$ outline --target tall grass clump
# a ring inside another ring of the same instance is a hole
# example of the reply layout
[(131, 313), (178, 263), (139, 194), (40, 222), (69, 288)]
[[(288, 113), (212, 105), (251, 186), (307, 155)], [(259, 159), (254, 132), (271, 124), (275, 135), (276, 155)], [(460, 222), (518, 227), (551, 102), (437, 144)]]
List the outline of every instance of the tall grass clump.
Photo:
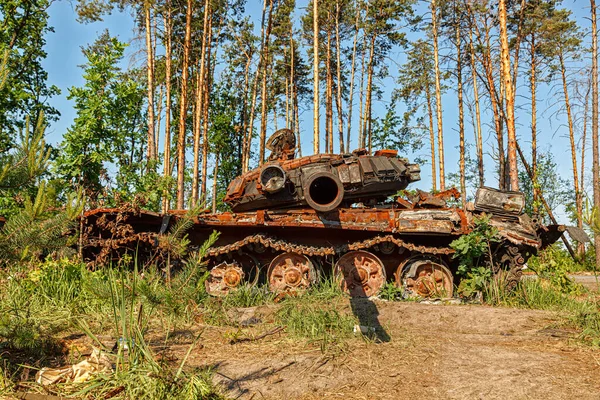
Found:
[[(175, 367), (157, 359), (145, 338), (145, 332), (150, 313), (144, 311), (144, 300), (137, 295), (140, 281), (137, 273), (129, 275), (122, 271), (110, 270), (110, 297), (112, 312), (112, 321), (117, 339), (115, 353), (110, 355), (114, 365), (114, 371), (97, 375), (92, 380), (80, 385), (74, 395), (95, 398), (106, 398), (118, 393), (129, 399), (219, 399), (223, 398), (212, 384), (210, 370), (198, 370), (186, 371), (185, 367), (189, 357), (202, 335), (198, 335), (189, 348), (184, 358)], [(82, 328), (98, 346), (104, 347), (82, 320), (80, 323)]]
[(343, 303), (344, 296), (338, 281), (333, 277), (328, 277), (298, 297), (289, 297), (284, 300), (276, 314), (276, 323), (286, 327), (286, 332), (293, 337), (306, 339), (310, 342), (317, 343), (323, 352), (332, 346), (340, 345), (342, 341), (352, 336), (354, 326), (357, 322), (355, 317), (340, 310)]

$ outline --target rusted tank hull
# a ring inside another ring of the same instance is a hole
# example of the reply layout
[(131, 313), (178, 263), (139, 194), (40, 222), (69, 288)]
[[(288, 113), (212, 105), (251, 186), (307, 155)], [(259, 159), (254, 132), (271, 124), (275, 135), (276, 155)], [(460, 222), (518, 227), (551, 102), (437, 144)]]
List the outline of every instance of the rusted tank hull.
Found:
[[(268, 283), (274, 291), (302, 290), (315, 282), (320, 273), (337, 272), (342, 275), (347, 290), (353, 295), (374, 295), (387, 280), (421, 294), (441, 289), (448, 295), (449, 280), (457, 269), (449, 245), (454, 239), (471, 231), (473, 219), (480, 214), (455, 208), (422, 209), (391, 206), (364, 208), (339, 208), (325, 214), (311, 209), (283, 210), (262, 210), (240, 213), (199, 214), (188, 232), (191, 243), (197, 247), (208, 239), (213, 230), (221, 234), (208, 253), (208, 265), (212, 272), (206, 287), (212, 294), (225, 294), (246, 281), (255, 282), (257, 277)], [(155, 259), (154, 250), (159, 244), (159, 239), (184, 213), (175, 211), (167, 215), (135, 210), (104, 209), (91, 211), (85, 214), (85, 243), (84, 254), (91, 260), (101, 254), (107, 259), (135, 249), (144, 252), (149, 259)], [(530, 222), (526, 216), (508, 217), (491, 217), (490, 223), (496, 226), (503, 240), (493, 248), (496, 268), (514, 272), (513, 280), (518, 281), (520, 271), (528, 258), (560, 235), (560, 227), (540, 227)]]

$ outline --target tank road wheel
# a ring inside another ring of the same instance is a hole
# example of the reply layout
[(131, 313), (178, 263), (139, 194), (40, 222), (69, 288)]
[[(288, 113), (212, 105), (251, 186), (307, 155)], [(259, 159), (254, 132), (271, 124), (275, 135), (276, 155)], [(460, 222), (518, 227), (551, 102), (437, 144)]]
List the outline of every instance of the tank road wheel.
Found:
[(453, 278), (452, 274), (448, 268), (442, 264), (425, 257), (415, 257), (401, 263), (397, 270), (395, 275), (397, 287), (401, 287), (409, 297), (418, 297), (422, 298), (439, 297), (447, 298), (453, 296)]
[(205, 283), (205, 287), (208, 294), (214, 296), (223, 296), (236, 289), (246, 282), (248, 282), (247, 275), (254, 275), (254, 279), (248, 283), (255, 284), (258, 277), (258, 262), (250, 255), (243, 253), (236, 255), (229, 260), (220, 262), (209, 271), (209, 275)]
[(377, 294), (386, 282), (386, 275), (383, 263), (378, 257), (368, 251), (351, 251), (343, 255), (337, 262), (334, 268), (334, 273), (340, 281), (343, 290), (348, 293), (353, 297), (369, 297)]
[(267, 273), (267, 278), (269, 286), (271, 292), (278, 293), (301, 290), (305, 290), (316, 281), (317, 277), (315, 268), (309, 258), (303, 255), (292, 252), (286, 252), (275, 257), (270, 264)]

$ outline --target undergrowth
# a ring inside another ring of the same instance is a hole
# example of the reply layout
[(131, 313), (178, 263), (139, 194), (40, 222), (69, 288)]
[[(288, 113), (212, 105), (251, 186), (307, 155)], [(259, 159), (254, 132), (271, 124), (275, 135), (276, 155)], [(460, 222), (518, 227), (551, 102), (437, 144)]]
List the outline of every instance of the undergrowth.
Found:
[(600, 297), (593, 293), (585, 293), (583, 289), (578, 289), (577, 295), (559, 286), (551, 280), (541, 277), (537, 279), (529, 278), (522, 279), (513, 291), (507, 291), (504, 285), (496, 280), (489, 281), (484, 290), (484, 299), (489, 305), (545, 310), (556, 312), (563, 321), (571, 325), (580, 332), (579, 337), (584, 342), (594, 346), (600, 346)]
[(344, 340), (350, 338), (353, 334), (353, 330), (356, 320), (354, 316), (339, 310), (342, 307), (336, 307), (335, 303), (341, 306), (343, 294), (339, 284), (332, 276), (325, 279), (300, 296), (286, 298), (276, 314), (276, 323), (286, 327), (286, 332), (292, 337), (306, 339), (310, 342), (318, 344), (323, 352), (334, 346), (340, 346)]
[(85, 332), (95, 343), (96, 347), (103, 347), (95, 335), (108, 333), (120, 343), (126, 343), (129, 350), (125, 353), (119, 346), (115, 355), (105, 348), (114, 366), (114, 372), (98, 375), (92, 380), (79, 385), (54, 385), (53, 389), (61, 394), (104, 399), (108, 394), (120, 393), (120, 398), (207, 399), (220, 398), (211, 382), (210, 371), (188, 371), (184, 367), (187, 356), (174, 372), (173, 366), (157, 360), (144, 338), (151, 326), (168, 331), (174, 325), (189, 324), (193, 322), (199, 306), (207, 297), (204, 287), (206, 273), (201, 254), (196, 254), (167, 282), (161, 270), (149, 268), (142, 272), (118, 266), (110, 266), (94, 271), (89, 270), (82, 263), (67, 259), (49, 260), (36, 265), (15, 265), (0, 271), (0, 351), (3, 355), (4, 364), (0, 366), (0, 395), (9, 394), (14, 387), (14, 380), (18, 381), (25, 366), (38, 367), (64, 365), (68, 352), (60, 338), (74, 332)]

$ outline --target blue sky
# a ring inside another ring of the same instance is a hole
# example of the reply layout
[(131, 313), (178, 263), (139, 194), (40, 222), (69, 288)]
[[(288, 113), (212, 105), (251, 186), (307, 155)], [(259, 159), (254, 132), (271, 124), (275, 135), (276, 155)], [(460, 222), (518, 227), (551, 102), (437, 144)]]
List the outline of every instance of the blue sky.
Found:
[[(101, 32), (107, 29), (122, 41), (131, 42), (136, 35), (132, 16), (128, 13), (115, 12), (100, 22), (85, 25), (77, 22), (73, 3), (65, 1), (55, 1), (50, 8), (50, 25), (54, 27), (55, 33), (50, 33), (47, 37), (47, 49), (48, 56), (44, 63), (49, 75), (49, 83), (57, 85), (63, 93), (52, 99), (50, 103), (61, 112), (60, 120), (52, 124), (48, 131), (48, 141), (54, 144), (61, 142), (64, 133), (71, 124), (75, 116), (72, 102), (66, 99), (69, 87), (83, 85), (82, 72), (79, 66), (85, 62), (81, 48), (94, 41)], [(565, 137), (566, 131), (565, 117), (561, 114), (553, 115), (552, 111), (559, 108), (554, 103), (562, 99), (562, 92), (548, 93), (540, 92), (539, 97), (539, 143), (540, 150), (553, 152), (560, 165), (560, 171), (564, 178), (571, 179), (570, 153), (568, 142)], [(457, 131), (457, 106), (454, 93), (450, 91), (443, 99), (444, 117), (444, 126), (447, 173), (458, 170)], [(516, 99), (523, 104), (523, 110), (517, 110), (518, 130), (523, 148), (529, 148), (529, 111), (528, 100)], [(577, 1), (564, 1), (563, 6), (571, 8), (581, 26), (589, 27), (589, 2), (581, 0)], [(312, 134), (312, 106), (301, 115), (301, 124), (305, 137), (303, 145), (303, 154), (309, 154), (312, 150), (311, 138)], [(124, 67), (138, 61), (140, 55), (134, 56), (140, 49), (141, 42), (135, 41), (128, 49), (127, 56), (123, 63)], [(258, 19), (262, 4), (262, 0), (250, 0), (246, 8), (250, 14)], [(430, 166), (422, 165), (423, 179), (418, 186), (426, 189), (430, 184)], [(467, 141), (473, 143), (473, 132), (470, 120), (465, 121)], [(492, 186), (497, 185), (493, 170), (488, 168), (485, 175), (489, 177), (486, 183)], [(490, 156), (492, 139), (483, 150), (488, 153), (486, 162), (488, 166), (494, 165)], [(486, 122), (484, 140), (489, 137), (493, 128), (488, 117)], [(399, 63), (403, 62), (404, 56), (401, 51), (391, 57)], [(417, 155), (426, 157), (429, 151), (426, 145)], [(521, 86), (519, 94), (526, 95), (527, 86)], [(523, 74), (519, 85), (525, 85), (527, 76)], [(393, 86), (394, 81), (390, 80), (383, 85), (388, 88)], [(382, 108), (379, 104), (375, 110), (382, 114)], [(322, 125), (324, 120), (324, 112), (322, 112)], [(485, 113), (485, 103), (481, 104)], [(393, 65), (390, 71), (395, 74)], [(306, 2), (301, 0), (299, 6)], [(323, 125), (320, 132), (324, 132)]]

